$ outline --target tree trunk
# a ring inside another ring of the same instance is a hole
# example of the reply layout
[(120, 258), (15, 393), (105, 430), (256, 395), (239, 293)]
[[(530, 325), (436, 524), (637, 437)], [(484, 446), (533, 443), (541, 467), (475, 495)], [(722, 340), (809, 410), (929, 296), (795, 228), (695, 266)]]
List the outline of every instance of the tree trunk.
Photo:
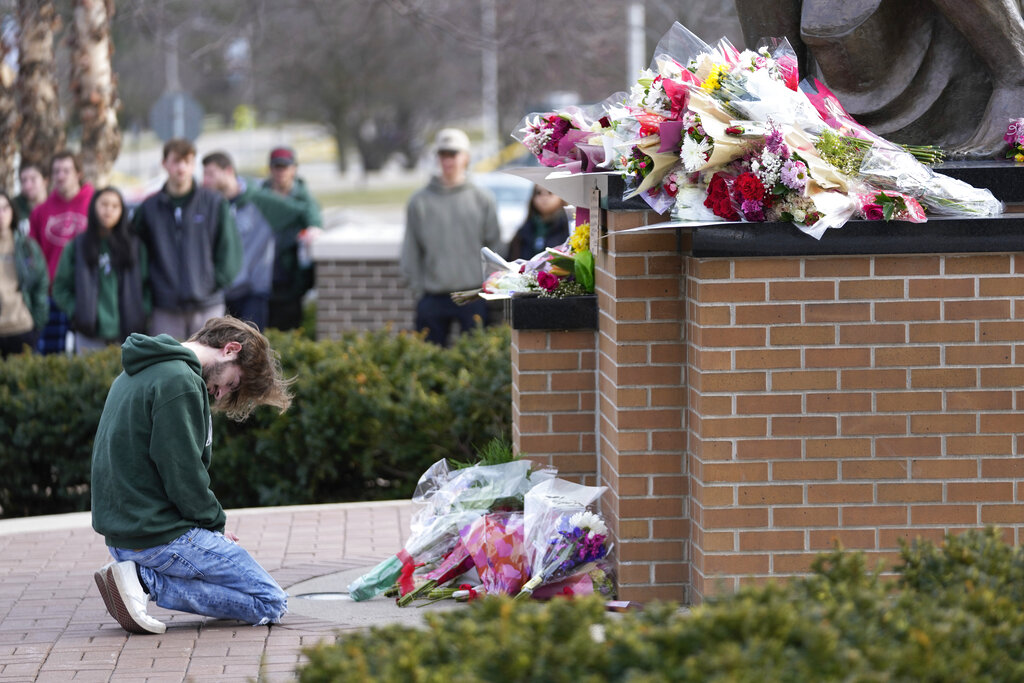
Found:
[(120, 150), (122, 138), (117, 118), (118, 101), (116, 83), (111, 60), (113, 46), (110, 36), (110, 23), (114, 10), (113, 0), (74, 0), (72, 27), (69, 42), (71, 53), (71, 90), (74, 104), (81, 126), (81, 156), (84, 180), (100, 187), (108, 184), (111, 171)]
[(15, 159), (17, 148), (18, 124), (18, 116), (16, 96), (14, 91), (16, 76), (14, 71), (6, 62), (6, 56), (9, 51), (8, 45), (0, 40), (0, 188), (13, 196), (15, 172)]
[(56, 14), (52, 0), (18, 0), (19, 22), (21, 29), (19, 40), (19, 72), (17, 82), (18, 108), (22, 118), (19, 136), (22, 162), (38, 163), (47, 168), (53, 154), (65, 146), (65, 133), (59, 105), (54, 56), (54, 33), (59, 27), (59, 19)]

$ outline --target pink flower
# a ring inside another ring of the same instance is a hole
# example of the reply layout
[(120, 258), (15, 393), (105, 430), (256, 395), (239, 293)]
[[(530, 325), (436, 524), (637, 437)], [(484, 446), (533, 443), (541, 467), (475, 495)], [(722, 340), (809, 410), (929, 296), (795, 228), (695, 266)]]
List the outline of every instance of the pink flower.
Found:
[(867, 203), (862, 208), (866, 220), (883, 220), (884, 215), (882, 206), (876, 203)]
[(560, 281), (558, 277), (546, 271), (542, 271), (537, 274), (538, 285), (546, 291), (551, 292), (557, 288)]

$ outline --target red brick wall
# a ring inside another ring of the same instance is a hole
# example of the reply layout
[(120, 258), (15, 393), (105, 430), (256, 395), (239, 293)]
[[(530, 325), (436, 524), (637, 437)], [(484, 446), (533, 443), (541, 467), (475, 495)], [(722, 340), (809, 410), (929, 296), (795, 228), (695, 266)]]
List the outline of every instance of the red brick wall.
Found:
[[(627, 599), (667, 598), (695, 602), (745, 583), (805, 573), (815, 555), (837, 543), (893, 564), (902, 540), (920, 537), (939, 540), (947, 533), (997, 523), (1011, 542), (1020, 543), (1024, 526), (1024, 441), (1024, 392), (1024, 257), (1012, 254), (743, 258), (694, 258), (687, 255), (688, 242), (671, 231), (622, 233), (656, 218), (640, 211), (605, 215), (607, 234), (597, 255), (599, 332), (516, 332), (513, 338), (515, 438), (522, 451), (547, 455), (578, 479), (610, 486), (601, 508), (616, 536), (620, 594)], [(565, 390), (564, 377), (573, 378), (582, 393)], [(596, 366), (594, 390), (585, 379)]]
[(512, 334), (512, 391), (513, 441), (515, 449), (525, 457), (558, 467), (560, 477), (589, 485), (596, 485), (595, 446), (595, 400), (596, 392), (595, 369), (595, 331), (528, 331), (514, 330)]
[(689, 484), (685, 464), (685, 330), (681, 249), (675, 232), (621, 232), (658, 218), (655, 214), (618, 212), (606, 214), (608, 237), (600, 241), (596, 250), (596, 278), (599, 307), (599, 452), (601, 481), (610, 488), (602, 509), (617, 534), (618, 588), (623, 599), (647, 600), (652, 599), (688, 600), (690, 523), (688, 505)]
[(922, 537), (938, 540), (948, 531), (999, 523), (1012, 542), (1019, 542), (1024, 513), (1019, 477), (1024, 471), (1019, 435), (1024, 427), (1019, 388), (1024, 380), (1024, 283), (1021, 256), (1002, 254), (724, 259), (687, 259), (689, 446), (694, 555), (691, 572), (695, 600), (749, 581), (804, 572), (815, 554), (836, 542), (892, 561), (902, 539)]

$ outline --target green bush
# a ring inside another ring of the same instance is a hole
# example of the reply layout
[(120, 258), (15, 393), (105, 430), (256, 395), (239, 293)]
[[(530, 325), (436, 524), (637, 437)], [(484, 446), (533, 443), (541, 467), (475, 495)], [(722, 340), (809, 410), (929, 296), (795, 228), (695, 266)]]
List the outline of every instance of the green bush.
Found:
[[(440, 349), (415, 335), (381, 332), (350, 334), (337, 341), (312, 341), (301, 333), (267, 332), (287, 374), (295, 377), (293, 407), (284, 415), (262, 408), (240, 425), (218, 415), (214, 421), (213, 487), (225, 508), (409, 497), (422, 470), (443, 456), (465, 461), (488, 441), (511, 431), (511, 374), (508, 327), (496, 326), (461, 336), (451, 349)], [(3, 517), (45, 514), (89, 509), (88, 485), (92, 440), (109, 386), (121, 368), (118, 348), (83, 357), (19, 356), (0, 363), (0, 400), (5, 407), (0, 422), (0, 502)]]
[(467, 609), (427, 615), (427, 628), (392, 625), (342, 636), (337, 644), (321, 644), (305, 651), (310, 660), (298, 673), (302, 683), (357, 681), (416, 681), (420, 683), (628, 681), (641, 682), (770, 681), (1024, 681), (1024, 610), (1020, 609), (1024, 583), (1024, 553), (1003, 543), (997, 531), (990, 529), (947, 538), (943, 548), (927, 542), (904, 548), (896, 580), (883, 580), (878, 572), (867, 571), (862, 554), (837, 551), (819, 557), (810, 575), (787, 583), (751, 587), (683, 613), (673, 604), (650, 604), (643, 612), (609, 616), (599, 598), (557, 599), (545, 604), (492, 597), (470, 604)]

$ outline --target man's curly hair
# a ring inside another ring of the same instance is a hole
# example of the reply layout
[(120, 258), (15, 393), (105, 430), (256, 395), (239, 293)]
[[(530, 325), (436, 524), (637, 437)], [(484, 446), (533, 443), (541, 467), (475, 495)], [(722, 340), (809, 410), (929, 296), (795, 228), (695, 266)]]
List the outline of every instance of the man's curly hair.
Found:
[(241, 369), (241, 378), (239, 388), (212, 406), (216, 410), (223, 412), (232, 420), (244, 421), (258, 405), (275, 406), (282, 414), (290, 406), (292, 399), (289, 389), (295, 378), (284, 379), (278, 353), (271, 348), (266, 337), (252, 324), (230, 316), (210, 318), (188, 341), (195, 342), (220, 350), (231, 341), (237, 342), (242, 346), (237, 355), (237, 363)]

